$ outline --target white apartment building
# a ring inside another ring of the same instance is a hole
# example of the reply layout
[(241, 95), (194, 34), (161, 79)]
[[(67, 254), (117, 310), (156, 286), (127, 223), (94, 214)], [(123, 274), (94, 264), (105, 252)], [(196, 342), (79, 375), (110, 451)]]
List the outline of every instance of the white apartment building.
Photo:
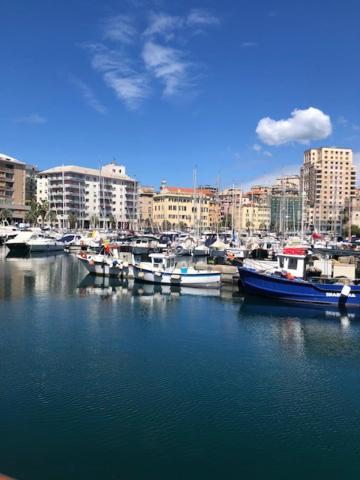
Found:
[(97, 169), (74, 166), (60, 166), (43, 171), (38, 175), (37, 184), (37, 201), (47, 200), (49, 204), (49, 211), (55, 213), (58, 226), (65, 228), (69, 226), (69, 215), (76, 219), (77, 227), (90, 228), (97, 226), (101, 228), (108, 228), (112, 226), (123, 229), (137, 227), (138, 215), (138, 181), (126, 175), (125, 167), (114, 162)]
[(318, 231), (330, 231), (340, 233), (343, 221), (345, 209), (349, 206), (350, 198), (355, 195), (356, 181), (356, 171), (353, 165), (353, 156), (352, 149), (348, 148), (328, 147), (308, 149), (304, 153), (304, 164), (301, 170), (301, 188), (305, 194), (307, 209), (307, 225)]

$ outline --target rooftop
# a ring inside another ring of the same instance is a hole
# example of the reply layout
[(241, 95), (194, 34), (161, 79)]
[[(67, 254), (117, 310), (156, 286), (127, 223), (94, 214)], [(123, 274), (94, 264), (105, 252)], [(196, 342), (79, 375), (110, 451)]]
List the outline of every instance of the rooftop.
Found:
[(18, 160), (8, 155), (1, 153), (0, 154), (0, 160), (8, 161), (8, 162), (17, 164), (21, 165), (25, 165), (25, 163)]
[(51, 168), (40, 172), (40, 175), (45, 175), (55, 173), (71, 172), (85, 175), (98, 176), (100, 175), (105, 178), (122, 179), (130, 180), (135, 181), (134, 179), (125, 174), (122, 174), (109, 172), (109, 168), (112, 164), (104, 166), (100, 169), (89, 168), (72, 165), (60, 166)]

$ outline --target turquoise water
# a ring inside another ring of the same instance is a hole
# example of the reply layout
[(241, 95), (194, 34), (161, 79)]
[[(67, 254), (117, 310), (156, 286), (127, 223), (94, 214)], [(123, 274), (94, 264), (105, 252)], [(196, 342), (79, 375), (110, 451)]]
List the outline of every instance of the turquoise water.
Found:
[(19, 480), (66, 479), (153, 479), (358, 478), (360, 473), (360, 325), (358, 314), (319, 309), (291, 308), (244, 298), (228, 290), (219, 295), (210, 291), (181, 291), (129, 284), (105, 284), (99, 279), (94, 282), (72, 256), (62, 255), (57, 257), (22, 259), (0, 259), (0, 430), (0, 471)]

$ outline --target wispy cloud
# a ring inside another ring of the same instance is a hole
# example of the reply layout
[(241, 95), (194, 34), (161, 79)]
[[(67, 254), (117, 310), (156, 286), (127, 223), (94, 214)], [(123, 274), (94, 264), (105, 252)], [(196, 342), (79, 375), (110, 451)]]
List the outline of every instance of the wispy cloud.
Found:
[(121, 75), (121, 73), (116, 71), (109, 71), (104, 74), (105, 83), (114, 90), (117, 97), (121, 100), (131, 109), (137, 109), (143, 100), (148, 96), (149, 90), (148, 84), (146, 79), (144, 76), (135, 74), (126, 76)]
[(182, 28), (184, 25), (184, 20), (182, 17), (169, 15), (165, 13), (152, 13), (149, 18), (149, 22), (148, 26), (144, 32), (144, 36), (150, 37), (157, 35), (163, 35), (168, 41), (174, 38), (175, 31)]
[(90, 107), (97, 112), (101, 114), (106, 114), (107, 110), (105, 106), (99, 101), (92, 90), (85, 82), (78, 78), (70, 75), (69, 79), (72, 84), (77, 87), (86, 103)]
[(253, 41), (248, 41), (244, 42), (240, 45), (244, 48), (250, 48), (258, 46), (258, 43)]
[(30, 124), (37, 125), (43, 124), (47, 123), (47, 119), (44, 117), (36, 113), (32, 114), (30, 114), (26, 116), (20, 117), (15, 119), (15, 122), (20, 123)]
[(138, 72), (136, 68), (132, 65), (129, 57), (119, 51), (110, 49), (101, 44), (92, 44), (87, 46), (92, 53), (92, 58), (91, 63), (93, 68), (97, 71), (102, 73), (105, 84), (112, 89), (118, 98), (125, 103), (127, 107), (133, 110), (139, 107), (141, 103), (148, 95), (150, 91), (146, 72)]
[(260, 152), (262, 150), (262, 146), (258, 144), (254, 143), (256, 144), (253, 144), (252, 149), (257, 152)]
[(300, 175), (300, 170), (301, 164), (290, 164), (284, 166), (280, 169), (273, 170), (256, 177), (254, 177), (247, 181), (244, 185), (244, 189), (246, 190), (251, 188), (251, 186), (256, 185), (271, 186), (275, 183), (276, 179), (285, 175)]
[(153, 42), (147, 42), (144, 47), (143, 56), (146, 68), (157, 78), (163, 81), (165, 86), (164, 93), (165, 96), (171, 96), (177, 94), (179, 91), (190, 83), (188, 72), (190, 64), (184, 61), (182, 52), (176, 49), (170, 47), (162, 46)]
[(258, 153), (262, 153), (263, 155), (267, 157), (271, 157), (273, 156), (271, 152), (267, 150), (263, 150), (263, 147), (260, 145), (256, 143), (252, 145), (252, 149)]
[(184, 95), (189, 87), (194, 87), (198, 78), (196, 72), (199, 68), (199, 64), (191, 57), (191, 53), (184, 46), (186, 40), (192, 38), (199, 29), (219, 24), (220, 20), (205, 9), (193, 9), (186, 15), (180, 16), (170, 15), (164, 12), (152, 13), (148, 16), (146, 27), (140, 31), (135, 26), (133, 18), (128, 15), (118, 15), (108, 18), (102, 23), (103, 35), (103, 43), (89, 43), (85, 46), (91, 55), (91, 66), (98, 72), (102, 74), (105, 84), (113, 90), (118, 98), (132, 109), (138, 108), (152, 91), (151, 84), (155, 79), (163, 84), (163, 97), (168, 98), (175, 96)]
[(104, 20), (103, 25), (103, 30), (104, 38), (111, 40), (129, 44), (133, 42), (137, 34), (137, 31), (133, 23), (132, 18), (128, 15), (116, 15), (118, 16), (110, 17)]
[(220, 19), (204, 9), (192, 9), (187, 17), (187, 25), (192, 26), (215, 26), (220, 24)]
[(341, 125), (346, 126), (348, 124), (348, 120), (345, 116), (341, 115), (340, 115), (337, 120), (337, 123)]

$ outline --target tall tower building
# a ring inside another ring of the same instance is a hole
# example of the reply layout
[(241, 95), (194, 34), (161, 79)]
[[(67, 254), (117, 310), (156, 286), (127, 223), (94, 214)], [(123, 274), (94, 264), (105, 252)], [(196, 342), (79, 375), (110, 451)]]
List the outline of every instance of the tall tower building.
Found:
[(304, 193), (306, 198), (306, 212), (307, 226), (318, 231), (331, 231), (335, 233), (341, 232), (345, 209), (349, 206), (350, 197), (355, 196), (356, 180), (356, 171), (353, 165), (353, 158), (352, 149), (348, 148), (326, 147), (308, 149), (304, 153), (304, 163), (301, 169), (301, 189)]

